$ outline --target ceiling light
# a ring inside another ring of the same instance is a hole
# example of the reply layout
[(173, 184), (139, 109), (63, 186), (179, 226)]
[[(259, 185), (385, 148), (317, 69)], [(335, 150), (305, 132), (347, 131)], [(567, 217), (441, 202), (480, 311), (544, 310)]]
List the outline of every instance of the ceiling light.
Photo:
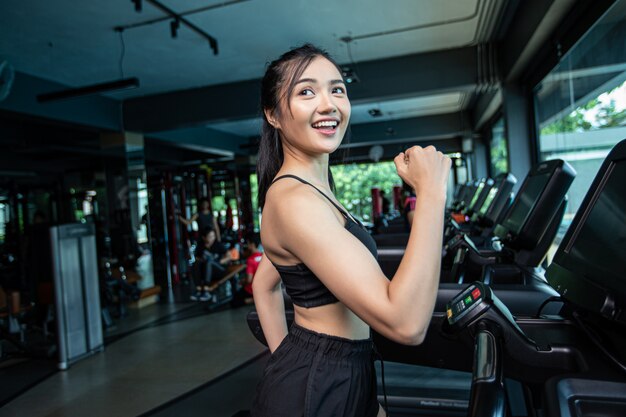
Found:
[(381, 110), (377, 108), (371, 108), (373, 109), (369, 109), (368, 112), (372, 117), (381, 117), (383, 114)]
[(142, 0), (131, 0), (132, 4), (133, 2), (135, 6), (135, 11), (137, 12), (141, 12), (142, 10)]
[(351, 67), (345, 66), (341, 68), (344, 80), (347, 84), (358, 83), (360, 80), (358, 76), (354, 70)]
[(74, 88), (67, 89), (38, 95), (37, 99), (39, 103), (63, 100), (89, 95), (121, 90), (130, 89), (139, 87), (139, 79), (135, 77), (123, 79), (107, 82)]

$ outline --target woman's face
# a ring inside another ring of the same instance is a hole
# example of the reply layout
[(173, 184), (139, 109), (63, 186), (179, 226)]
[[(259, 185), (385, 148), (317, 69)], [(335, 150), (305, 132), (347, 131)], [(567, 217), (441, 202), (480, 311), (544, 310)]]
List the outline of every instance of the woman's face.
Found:
[(314, 155), (322, 153), (331, 153), (337, 149), (343, 138), (350, 118), (351, 108), (345, 85), (339, 72), (335, 66), (325, 58), (316, 56), (305, 70), (297, 82), (291, 96), (287, 98), (290, 108), (282, 101), (280, 119), (275, 121), (285, 142), (308, 154)]
[(215, 231), (210, 231), (204, 236), (204, 240), (207, 246), (212, 246), (213, 244), (216, 240), (216, 235)]

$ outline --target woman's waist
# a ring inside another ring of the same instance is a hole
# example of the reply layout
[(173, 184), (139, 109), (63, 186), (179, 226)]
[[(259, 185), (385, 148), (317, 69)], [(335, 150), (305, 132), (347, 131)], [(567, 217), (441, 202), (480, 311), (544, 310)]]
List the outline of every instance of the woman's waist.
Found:
[(305, 308), (294, 306), (294, 321), (299, 326), (317, 333), (354, 341), (370, 340), (370, 329), (368, 325), (348, 309), (341, 302), (312, 308)]
[(371, 361), (373, 352), (373, 341), (369, 338), (357, 340), (318, 332), (302, 326), (294, 322), (291, 326), (285, 342), (289, 345), (296, 346), (300, 349), (316, 354), (323, 354), (327, 359), (332, 358), (343, 360), (348, 358)]

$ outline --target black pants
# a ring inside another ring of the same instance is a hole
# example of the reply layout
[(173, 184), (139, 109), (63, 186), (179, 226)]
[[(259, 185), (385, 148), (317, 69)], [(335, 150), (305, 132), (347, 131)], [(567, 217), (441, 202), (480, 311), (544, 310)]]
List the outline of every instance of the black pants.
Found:
[(257, 417), (375, 417), (379, 410), (372, 340), (352, 340), (317, 333), (299, 326), (294, 323), (288, 334), (270, 358), (256, 392), (251, 415)]
[(225, 276), (226, 272), (225, 268), (218, 262), (211, 258), (204, 261), (199, 262), (199, 271), (196, 286), (200, 286), (209, 285), (212, 280), (218, 280)]

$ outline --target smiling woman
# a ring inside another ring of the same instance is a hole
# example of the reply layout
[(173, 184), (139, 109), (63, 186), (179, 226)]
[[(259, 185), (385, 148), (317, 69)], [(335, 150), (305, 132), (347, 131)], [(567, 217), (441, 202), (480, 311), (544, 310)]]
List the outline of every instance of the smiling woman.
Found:
[[(272, 354), (257, 391), (252, 411), (252, 416), (384, 416), (385, 412), (378, 403), (370, 326), (390, 339), (407, 344), (421, 343), (433, 309), (439, 274), (440, 254), (435, 243), (442, 240), (443, 215), (450, 160), (432, 147), (412, 147), (394, 159), (399, 175), (421, 195), (420, 204), (416, 204), (415, 227), (421, 233), (411, 235), (405, 257), (392, 282), (383, 274), (376, 260), (377, 252), (375, 242), (364, 227), (343, 208), (336, 198), (329, 163), (329, 155), (340, 146), (350, 119), (351, 107), (340, 69), (324, 51), (308, 44), (289, 52), (270, 64), (262, 83), (263, 128), (257, 168), (259, 179), (259, 206), (263, 211), (262, 241), (266, 251), (255, 276), (253, 293), (264, 334)], [(294, 305), (294, 323), (287, 333), (281, 287), (281, 279)]]

